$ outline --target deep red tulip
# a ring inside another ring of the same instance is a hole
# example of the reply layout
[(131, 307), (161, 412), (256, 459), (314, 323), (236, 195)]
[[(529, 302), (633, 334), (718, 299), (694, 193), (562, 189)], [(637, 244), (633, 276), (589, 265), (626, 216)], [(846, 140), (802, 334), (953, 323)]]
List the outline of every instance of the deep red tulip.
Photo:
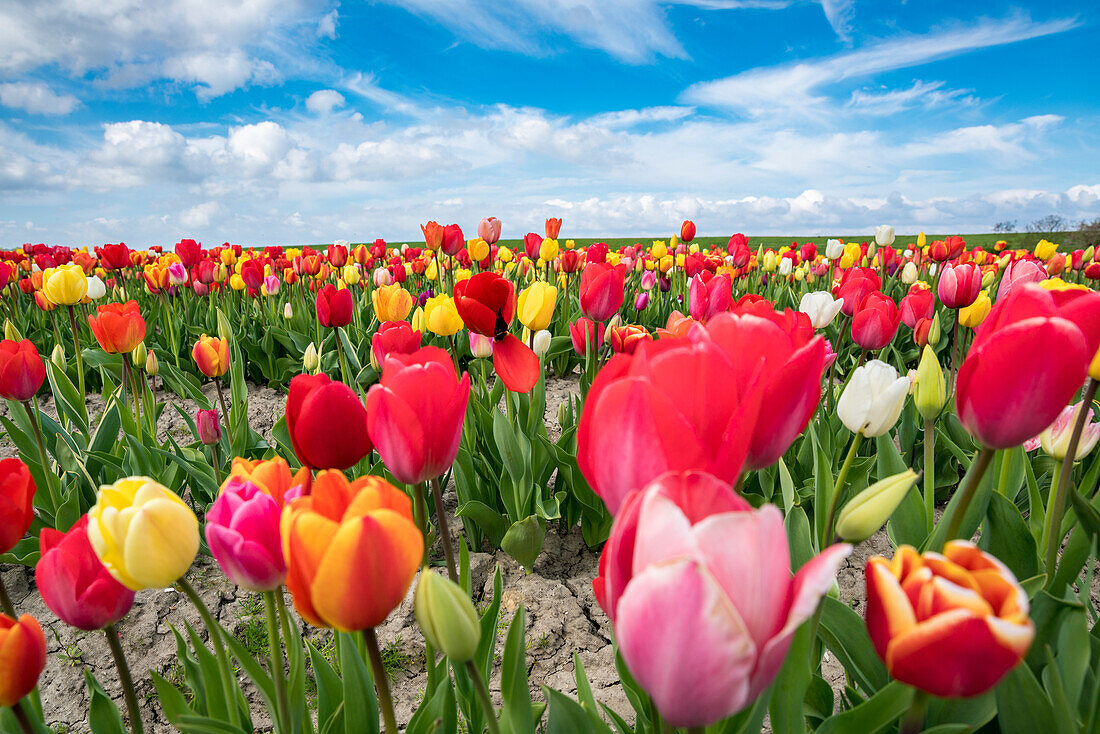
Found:
[(524, 236), (524, 251), (527, 257), (533, 262), (537, 262), (543, 238), (536, 233), (530, 232)]
[(455, 256), (465, 245), (464, 235), (458, 224), (450, 224), (443, 228), (443, 234), (441, 246), (444, 253), (450, 256)]
[(217, 263), (210, 259), (203, 259), (195, 266), (194, 273), (194, 279), (200, 283), (205, 285), (209, 285), (217, 280)]
[(87, 631), (99, 630), (117, 622), (129, 612), (134, 600), (134, 592), (116, 580), (103, 565), (89, 541), (87, 528), (88, 520), (85, 514), (66, 534), (50, 528), (43, 529), (39, 538), (41, 555), (35, 569), (35, 583), (46, 605), (66, 624)]
[(36, 487), (28, 467), (18, 458), (0, 459), (0, 554), (9, 551), (23, 538), (29, 528), (34, 516), (33, 503)]
[(463, 322), (472, 333), (494, 338), (493, 357), (494, 368), (507, 388), (514, 392), (529, 392), (539, 380), (540, 370), (538, 358), (530, 348), (507, 330), (516, 314), (516, 297), (514, 283), (493, 272), (482, 272), (455, 285), (454, 296), (456, 308)]
[(405, 321), (383, 322), (372, 338), (372, 356), (377, 368), (381, 369), (385, 362), (386, 356), (390, 354), (411, 354), (421, 347), (421, 332), (413, 330), (409, 323)]
[(881, 284), (880, 278), (874, 270), (869, 268), (851, 268), (846, 271), (842, 277), (841, 282), (834, 294), (836, 297), (845, 299), (841, 310), (845, 315), (852, 316), (863, 300), (869, 293), (880, 290)]
[(347, 263), (349, 256), (348, 248), (343, 245), (330, 244), (328, 248), (326, 256), (330, 265), (337, 268), (343, 267)]
[(380, 382), (371, 387), (366, 400), (370, 436), (385, 465), (398, 480), (407, 484), (416, 484), (442, 475), (454, 461), (459, 446), (470, 389), (469, 375), (465, 373), (459, 381), (450, 355), (440, 348), (429, 346), (410, 354), (391, 354), (385, 361)]
[(602, 242), (597, 242), (586, 248), (585, 255), (588, 263), (605, 263), (609, 249), (607, 244)]
[(853, 341), (865, 350), (875, 351), (884, 347), (892, 340), (898, 328), (900, 321), (898, 310), (892, 299), (880, 292), (876, 291), (866, 295), (853, 316), (851, 331)]
[(593, 262), (589, 262), (582, 273), (579, 299), (582, 312), (588, 317), (597, 321), (607, 321), (621, 306), (625, 297), (625, 266), (612, 266), (602, 262)]
[(34, 396), (42, 385), (45, 378), (45, 366), (33, 343), (26, 339), (19, 342), (5, 339), (0, 342), (0, 395), (6, 399), (20, 402), (28, 400)]
[(337, 289), (335, 285), (330, 283), (321, 288), (317, 293), (316, 302), (316, 313), (322, 327), (340, 327), (345, 326), (351, 322), (353, 309), (353, 298), (349, 289)]
[(1052, 293), (1034, 284), (1024, 284), (1013, 289), (1010, 295), (998, 301), (976, 332), (974, 342), (960, 368), (957, 378), (956, 403), (958, 415), (965, 428), (984, 446), (997, 449), (1012, 448), (1037, 435), (1054, 421), (1086, 379), (1090, 363), (1100, 346), (1100, 293), (1083, 292), (1077, 297), (1070, 292)]
[(117, 244), (107, 244), (100, 248), (95, 248), (100, 260), (100, 265), (106, 270), (111, 271), (126, 268), (131, 265), (130, 254), (130, 249), (123, 243)]
[(257, 290), (262, 286), (264, 278), (264, 267), (261, 261), (254, 259), (250, 259), (241, 264), (240, 274), (242, 279), (248, 288)]
[(341, 383), (331, 381), (325, 374), (314, 375), (298, 375), (291, 380), (285, 410), (286, 425), (295, 451), (301, 463), (314, 469), (347, 469), (354, 465), (372, 449), (367, 426), (367, 414), (363, 404), (352, 389)]
[(971, 263), (964, 263), (944, 268), (940, 276), (938, 287), (938, 294), (941, 302), (948, 308), (957, 309), (969, 306), (977, 299), (982, 287), (982, 273), (978, 265)]
[(202, 252), (201, 245), (194, 240), (190, 239), (183, 239), (175, 245), (174, 251), (182, 263), (186, 268), (190, 269), (198, 263), (202, 256)]
[(934, 316), (935, 300), (931, 291), (926, 287), (915, 284), (901, 300), (898, 309), (901, 322), (910, 328), (915, 328), (917, 323), (922, 319), (930, 319)]

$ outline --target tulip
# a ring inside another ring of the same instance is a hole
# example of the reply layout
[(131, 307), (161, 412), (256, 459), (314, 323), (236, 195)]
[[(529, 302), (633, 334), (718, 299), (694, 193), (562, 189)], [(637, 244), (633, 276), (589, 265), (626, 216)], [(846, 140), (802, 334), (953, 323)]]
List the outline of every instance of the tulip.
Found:
[(844, 299), (835, 299), (828, 291), (818, 291), (803, 294), (799, 304), (799, 311), (807, 314), (814, 329), (822, 329), (830, 325), (844, 305)]
[(292, 305), (289, 301), (284, 306), (283, 311), (283, 315), (284, 319), (290, 321), (293, 317), (294, 313)]
[(1047, 278), (1047, 273), (1043, 266), (1029, 260), (1016, 260), (1009, 263), (1005, 268), (998, 288), (997, 299), (998, 303), (1006, 299), (1011, 292), (1029, 283), (1036, 283)]
[(435, 251), (439, 249), (442, 245), (444, 233), (444, 227), (433, 220), (421, 226), (423, 236), (425, 241), (425, 245), (428, 250)]
[(483, 336), (472, 332), (468, 332), (469, 342), (471, 353), (474, 358), (487, 359), (492, 357), (493, 351), (493, 341), (491, 337)]
[(697, 321), (704, 323), (719, 313), (730, 310), (733, 306), (732, 285), (728, 277), (723, 275), (710, 278), (709, 282), (704, 282), (699, 274), (691, 278), (689, 289), (689, 310), (691, 317)]
[(904, 285), (913, 285), (918, 279), (918, 269), (913, 260), (905, 263), (902, 269), (901, 278)]
[(1084, 382), (1091, 362), (1100, 346), (1100, 293), (1086, 293), (1078, 298), (1068, 292), (1055, 293), (1031, 284), (1026, 284), (1014, 289), (1004, 300), (999, 300), (977, 332), (973, 343), (957, 374), (956, 403), (959, 418), (965, 428), (983, 445), (990, 448), (1010, 448), (1021, 444), (1050, 425)]
[[(493, 245), (499, 240), (501, 232), (501, 221), (495, 217), (489, 217), (481, 220), (478, 227), (478, 236), (489, 245)], [(484, 258), (476, 258), (480, 260)]]
[(1029, 616), (1029, 599), (1012, 574), (1002, 563), (969, 542), (954, 540), (946, 543), (943, 553), (928, 552), (919, 555), (911, 546), (900, 546), (891, 561), (876, 555), (867, 562), (865, 573), (867, 590), (866, 625), (876, 651), (894, 679), (939, 697), (972, 697), (992, 689), (1027, 653), (1036, 632)]
[(652, 341), (652, 337), (644, 327), (637, 325), (628, 325), (624, 326), (611, 326), (607, 332), (610, 336), (610, 343), (614, 353), (633, 354), (640, 345), (646, 342)]
[(134, 591), (146, 588), (164, 588), (176, 582), (192, 564), (199, 548), (198, 520), (189, 507), (171, 490), (146, 477), (129, 477), (110, 485), (100, 487), (96, 503), (88, 513), (88, 537), (97, 556), (113, 577)]
[(208, 409), (210, 410), (199, 410), (196, 417), (196, 424), (199, 437), (201, 442), (205, 445), (215, 445), (219, 443), (221, 439), (221, 431), (216, 410)]
[(47, 658), (46, 642), (44, 634), (38, 622), (32, 616), (24, 614), (16, 620), (6, 615), (0, 614), (0, 660), (4, 661), (0, 669), (0, 707), (13, 707), (37, 686), (38, 679), (45, 666)]
[(915, 406), (925, 421), (933, 420), (941, 411), (946, 401), (946, 383), (943, 372), (933, 349), (925, 344), (916, 372), (916, 376), (912, 389)]
[(939, 298), (947, 308), (959, 309), (969, 306), (977, 299), (982, 287), (982, 274), (980, 269), (975, 263), (962, 263), (944, 268), (940, 276), (938, 291)]
[(89, 315), (88, 320), (91, 329), (101, 348), (109, 354), (132, 352), (144, 339), (146, 334), (146, 324), (140, 313), (139, 307), (136, 301), (131, 300), (123, 304), (114, 303), (98, 306), (96, 316)]
[(852, 269), (845, 272), (845, 275), (837, 292), (838, 297), (843, 300), (842, 311), (846, 315), (852, 316), (865, 297), (871, 293), (880, 290), (880, 280), (875, 272), (862, 269)]
[(381, 288), (389, 285), (393, 283), (393, 279), (389, 270), (384, 267), (379, 267), (373, 272), (372, 279), (376, 288)]
[(88, 535), (88, 517), (83, 515), (67, 533), (44, 527), (40, 536), (40, 558), (35, 567), (35, 584), (45, 603), (65, 624), (86, 631), (100, 630), (121, 620), (131, 609), (134, 599), (134, 592), (117, 581), (102, 564), (92, 547)]
[(832, 261), (839, 259), (844, 254), (844, 245), (839, 239), (828, 239), (826, 245), (826, 249), (825, 253), (827, 258)]
[(39, 390), (45, 379), (45, 366), (36, 348), (30, 340), (15, 341), (5, 338), (0, 344), (0, 396), (12, 401), (23, 402), (30, 400)]
[(548, 351), (552, 340), (552, 334), (546, 329), (535, 332), (532, 337), (531, 347), (536, 356), (541, 360)]
[(106, 295), (106, 285), (102, 279), (97, 276), (92, 276), (88, 278), (88, 288), (84, 297), (91, 301), (97, 300)]
[(935, 300), (930, 290), (922, 286), (913, 286), (901, 300), (898, 307), (900, 321), (913, 330), (921, 319), (930, 319), (934, 316), (935, 308)]
[(280, 457), (266, 460), (249, 460), (238, 457), (233, 460), (229, 477), (226, 482), (235, 477), (252, 484), (273, 498), (281, 509), (292, 500), (306, 492), (310, 476), (309, 467), (301, 467), (296, 472), (292, 472), (286, 460)]
[(792, 579), (782, 514), (772, 505), (754, 511), (713, 477), (671, 474), (660, 478), (643, 492), (634, 493), (617, 519), (600, 563), (601, 577), (594, 586), (613, 622), (615, 635), (623, 659), (638, 684), (649, 693), (662, 717), (672, 726), (701, 727), (729, 716), (749, 705), (772, 683), (785, 658), (795, 631), (812, 615), (851, 548), (845, 544), (833, 545), (804, 565)]
[(282, 584), (286, 574), (280, 531), (281, 507), (275, 499), (256, 485), (237, 476), (230, 476), (206, 516), (205, 536), (211, 552), (228, 579), (236, 585), (258, 592), (274, 590)]
[(419, 567), (423, 552), (423, 537), (413, 521), (411, 501), (407, 495), (379, 477), (364, 476), (351, 483), (340, 472), (325, 471), (318, 474), (310, 495), (297, 498), (284, 511), (281, 521), (281, 535), (287, 570), (286, 583), (298, 612), (309, 624), (350, 632), (379, 626), (402, 600)]
[(0, 460), (0, 553), (5, 553), (11, 550), (26, 534), (34, 518), (33, 498), (36, 492), (36, 486), (29, 469), (23, 461), (15, 457)]
[(461, 318), (471, 332), (494, 338), (493, 360), (494, 368), (507, 388), (514, 392), (528, 392), (533, 388), (540, 376), (539, 362), (533, 351), (507, 330), (516, 314), (515, 286), (497, 273), (483, 272), (457, 283), (454, 289), (455, 305)]
[(374, 290), (371, 295), (374, 309), (379, 321), (400, 321), (405, 319), (412, 310), (413, 299), (410, 293), (395, 282), (394, 284), (383, 286)]
[(371, 355), (372, 364), (377, 369), (381, 369), (388, 354), (406, 354), (414, 352), (421, 347), (421, 332), (413, 330), (409, 323), (404, 321), (383, 322), (372, 338)]
[(917, 481), (918, 476), (912, 469), (878, 481), (866, 488), (846, 503), (837, 520), (836, 532), (843, 540), (854, 543), (859, 543), (870, 537), (882, 527), (894, 512)]
[(226, 338), (206, 336), (205, 332), (195, 344), (192, 351), (192, 356), (200, 372), (210, 378), (217, 378), (225, 374), (229, 367), (229, 346)]
[(67, 369), (66, 357), (64, 349), (61, 344), (55, 344), (50, 356), (50, 360), (58, 369), (63, 370)]
[(604, 343), (605, 327), (603, 323), (593, 321), (587, 318), (581, 317), (569, 327), (571, 340), (575, 351), (579, 356), (584, 357), (589, 346), (594, 350)]
[(547, 328), (553, 316), (557, 292), (556, 288), (542, 281), (535, 281), (519, 294), (516, 314), (521, 323), (532, 331), (538, 331)]
[(854, 371), (837, 404), (837, 414), (846, 427), (854, 433), (861, 433), (866, 437), (876, 437), (889, 431), (899, 417), (909, 390), (909, 381), (907, 376), (899, 377), (896, 368), (879, 360), (871, 360)]
[(465, 241), (461, 228), (456, 224), (450, 224), (443, 228), (443, 234), (441, 248), (446, 255), (454, 257), (463, 248)]
[[(1079, 411), (1086, 407), (1082, 402), (1064, 408), (1052, 424), (1039, 434), (1040, 444), (1046, 454), (1060, 461), (1065, 459)], [(1090, 453), (1100, 439), (1100, 423), (1092, 422), (1094, 412), (1089, 406), (1080, 437), (1074, 453), (1074, 460), (1081, 460)]]
[(155, 352), (149, 351), (144, 367), (147, 374), (151, 376), (156, 376), (159, 371), (159, 362), (156, 356)]
[(976, 329), (985, 319), (992, 307), (992, 304), (987, 291), (982, 290), (978, 295), (972, 304), (960, 309), (958, 314), (959, 324), (972, 329)]
[(865, 350), (874, 351), (883, 348), (892, 341), (900, 322), (900, 315), (892, 299), (878, 291), (869, 294), (864, 298), (853, 315), (851, 334), (854, 342)]
[(303, 352), (303, 369), (310, 374), (316, 374), (320, 368), (320, 355), (315, 344), (312, 341)]
[(686, 243), (690, 243), (695, 238), (696, 232), (696, 226), (692, 220), (686, 220), (681, 224), (680, 239)]
[(59, 305), (72, 306), (80, 303), (85, 297), (88, 287), (88, 280), (81, 267), (75, 264), (64, 265), (47, 272), (43, 279), (43, 292), (52, 302)]
[(337, 289), (332, 283), (324, 285), (317, 293), (316, 302), (316, 312), (320, 326), (328, 328), (333, 328), (345, 326), (352, 322), (354, 303), (351, 292), (345, 288)]
[(880, 225), (876, 227), (875, 236), (875, 242), (880, 246), (887, 246), (892, 245), (895, 240), (895, 231), (893, 227), (888, 225)]
[(480, 642), (481, 636), (480, 620), (468, 594), (455, 582), (425, 568), (421, 573), (414, 600), (414, 612), (417, 622), (426, 638), (435, 648), (441, 650), (453, 663), (463, 663), (473, 659)]
[[(285, 409), (286, 425), (296, 454), (303, 465), (316, 469), (349, 469), (372, 450), (367, 425), (367, 412), (354, 391), (342, 383), (330, 380), (325, 374), (312, 375), (298, 375), (291, 380)], [(340, 430), (334, 431), (333, 426), (338, 426)]]
[(557, 239), (559, 234), (562, 223), (562, 219), (558, 218), (548, 218), (545, 223), (545, 230), (546, 238), (551, 239)]
[(618, 311), (625, 297), (624, 285), (625, 281), (625, 269), (603, 263), (589, 263), (582, 273), (579, 299), (582, 312), (588, 317), (596, 321), (605, 321)]
[(645, 291), (641, 291), (637, 293), (634, 303), (635, 310), (641, 311), (646, 309), (649, 303), (649, 292)]

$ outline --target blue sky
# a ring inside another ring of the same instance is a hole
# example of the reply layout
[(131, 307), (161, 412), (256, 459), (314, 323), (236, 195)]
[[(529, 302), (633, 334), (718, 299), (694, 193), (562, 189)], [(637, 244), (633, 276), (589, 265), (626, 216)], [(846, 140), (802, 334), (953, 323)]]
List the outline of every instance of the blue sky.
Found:
[(0, 0), (0, 246), (42, 241), (59, 244), (170, 244), (183, 237), (254, 244), (414, 238), (423, 220), (456, 221), (471, 232), (483, 215), (502, 218), (506, 238), (537, 230), (547, 215), (564, 218), (563, 237), (653, 235), (677, 231), (679, 220), (692, 217), (703, 235), (868, 233), (881, 222), (906, 231), (985, 231), (1000, 220), (1028, 221), (1053, 212), (1074, 220), (1100, 216), (1100, 75), (1096, 74), (1100, 10), (1094, 2), (1045, 2), (793, 0), (384, 0), (339, 3), (327, 0)]

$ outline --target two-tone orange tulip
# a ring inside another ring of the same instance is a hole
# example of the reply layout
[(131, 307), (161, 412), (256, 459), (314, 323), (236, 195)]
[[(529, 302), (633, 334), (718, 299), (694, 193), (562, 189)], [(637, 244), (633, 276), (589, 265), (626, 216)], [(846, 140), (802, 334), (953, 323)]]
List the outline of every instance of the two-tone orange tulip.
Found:
[(233, 459), (229, 478), (238, 477), (256, 485), (265, 493), (271, 496), (281, 507), (307, 491), (310, 472), (308, 467), (300, 467), (296, 472), (292, 471), (287, 461), (281, 457), (265, 460), (250, 460), (239, 457)]
[(193, 347), (192, 356), (199, 370), (207, 377), (216, 378), (226, 373), (229, 367), (229, 346), (227, 340), (219, 337), (211, 337), (203, 334)]
[(45, 636), (38, 622), (29, 615), (22, 615), (18, 621), (0, 613), (0, 661), (4, 661), (0, 668), (0, 707), (12, 707), (33, 690), (45, 665), (47, 653)]
[(419, 567), (423, 553), (423, 537), (413, 521), (411, 501), (407, 495), (378, 476), (364, 476), (350, 483), (340, 471), (324, 471), (317, 475), (310, 495), (296, 499), (285, 508), (281, 522), (283, 549), (288, 570), (286, 583), (298, 612), (312, 625), (348, 632), (379, 626), (401, 602)]
[(131, 300), (124, 304), (112, 303), (99, 306), (95, 316), (89, 315), (88, 320), (91, 329), (102, 349), (109, 354), (126, 353), (133, 351), (145, 338), (147, 328), (136, 301)]

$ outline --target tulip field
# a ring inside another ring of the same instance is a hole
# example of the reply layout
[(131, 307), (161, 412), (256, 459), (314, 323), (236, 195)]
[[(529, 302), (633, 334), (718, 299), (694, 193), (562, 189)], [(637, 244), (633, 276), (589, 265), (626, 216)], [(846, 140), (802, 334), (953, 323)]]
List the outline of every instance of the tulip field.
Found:
[(457, 225), (423, 224), (423, 242), (253, 248), (182, 241), (165, 248), (27, 246), (0, 254), (0, 397), (0, 681), (0, 734), (83, 732), (494, 734), (1017, 733), (1100, 732), (1100, 635), (1095, 578), (1100, 521), (1100, 426), (1094, 418), (1100, 370), (1100, 255), (1044, 239), (1023, 249), (992, 238), (901, 236), (881, 225), (872, 237), (783, 244), (743, 236), (697, 239), (694, 222), (657, 241), (575, 244), (558, 218), (506, 245), (499, 220), (487, 217), (470, 237)]

